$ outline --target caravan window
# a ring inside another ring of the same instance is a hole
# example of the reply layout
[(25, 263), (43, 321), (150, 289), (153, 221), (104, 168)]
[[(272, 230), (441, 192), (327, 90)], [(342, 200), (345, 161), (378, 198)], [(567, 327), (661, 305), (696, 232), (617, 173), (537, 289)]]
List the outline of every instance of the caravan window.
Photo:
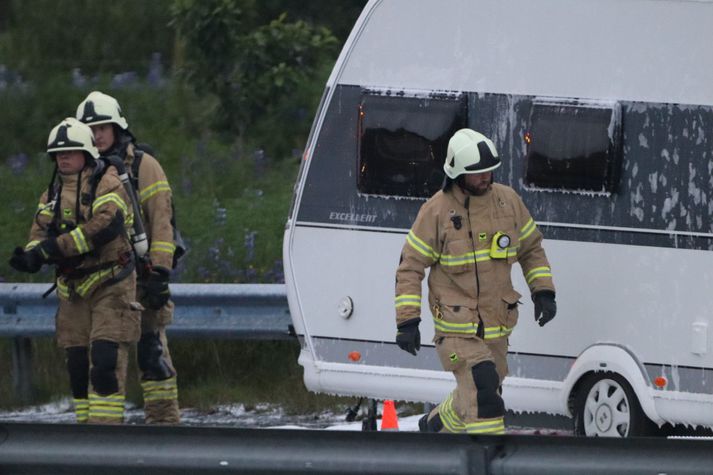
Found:
[(534, 188), (578, 190), (610, 193), (615, 190), (622, 159), (620, 148), (620, 107), (618, 103), (599, 104), (567, 102), (548, 102), (534, 101), (532, 105), (529, 129), (525, 135), (525, 141), (527, 146), (526, 167), (526, 185)]
[(409, 97), (402, 95), (386, 95), (365, 93), (359, 106), (358, 129), (358, 160), (357, 185), (360, 192), (370, 194), (416, 197), (430, 197), (442, 186), (444, 175), (442, 169), (449, 139), (455, 131), (466, 126), (466, 100), (464, 95), (454, 95), (443, 97)]

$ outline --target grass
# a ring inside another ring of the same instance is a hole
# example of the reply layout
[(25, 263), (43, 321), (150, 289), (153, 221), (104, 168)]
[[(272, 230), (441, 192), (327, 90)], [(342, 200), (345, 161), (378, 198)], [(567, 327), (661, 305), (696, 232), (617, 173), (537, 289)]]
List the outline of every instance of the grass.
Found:
[[(306, 414), (330, 410), (337, 412), (345, 412), (348, 405), (355, 403), (353, 399), (308, 392), (302, 381), (302, 368), (296, 363), (300, 345), (294, 340), (280, 341), (245, 340), (234, 341), (176, 340), (170, 342), (172, 357), (179, 372), (179, 397), (181, 406), (205, 411), (222, 404), (240, 403), (250, 408), (264, 402), (281, 406), (287, 414)], [(32, 342), (34, 403), (42, 404), (70, 396), (70, 391), (64, 363), (64, 352), (56, 346), (53, 338), (34, 338)], [(21, 406), (15, 397), (9, 377), (12, 373), (11, 352), (11, 341), (3, 338), (0, 342), (0, 354), (8, 356), (0, 359), (0, 373), (8, 377), (0, 386), (0, 408), (9, 409)], [(127, 400), (140, 406), (142, 401), (135, 356), (132, 350), (127, 380)]]

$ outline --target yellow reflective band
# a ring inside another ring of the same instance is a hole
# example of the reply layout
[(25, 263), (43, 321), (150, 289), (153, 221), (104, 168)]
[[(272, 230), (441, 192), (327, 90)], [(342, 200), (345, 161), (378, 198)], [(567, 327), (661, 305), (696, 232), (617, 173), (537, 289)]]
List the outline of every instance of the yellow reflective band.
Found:
[(140, 383), (144, 391), (152, 389), (159, 388), (176, 387), (176, 377), (172, 377), (165, 380), (155, 381), (144, 381)]
[(73, 401), (74, 408), (76, 420), (78, 423), (82, 423), (87, 422), (88, 418), (89, 408), (89, 399), (80, 399), (74, 398)]
[(121, 403), (122, 404), (124, 403), (125, 397), (122, 393), (115, 393), (105, 396), (101, 396), (96, 393), (91, 392), (89, 395), (90, 404), (99, 403), (105, 403), (113, 405)]
[(441, 255), (439, 263), (444, 266), (457, 266), (490, 260), (490, 251), (486, 249), (474, 252), (470, 252), (460, 255)]
[(69, 288), (63, 280), (58, 279), (57, 282), (57, 290), (58, 296), (65, 299), (69, 299), (70, 295)]
[(91, 418), (100, 418), (109, 419), (122, 420), (124, 415), (123, 413), (123, 409), (119, 410), (108, 410), (91, 407), (90, 409), (89, 416)]
[(100, 417), (114, 419), (122, 419), (124, 412), (124, 404), (125, 398), (123, 394), (116, 393), (106, 396), (100, 396), (95, 393), (89, 393), (89, 418)]
[(92, 212), (96, 213), (97, 209), (104, 205), (108, 203), (115, 203), (122, 212), (125, 217), (129, 214), (127, 206), (124, 200), (116, 193), (107, 193), (109, 194), (103, 195), (95, 200), (92, 206)]
[(149, 395), (144, 395), (144, 401), (156, 401), (177, 400), (178, 398), (177, 391), (176, 390), (172, 391), (166, 391), (153, 393)]
[(468, 433), (495, 434), (505, 434), (504, 417), (475, 422), (466, 424), (462, 421), (453, 408), (452, 395), (449, 395), (445, 401), (439, 407), (438, 412), (445, 428), (450, 432), (455, 433), (460, 433), (464, 432)]
[(528, 222), (521, 228), (520, 233), (520, 240), (522, 241), (524, 240), (532, 234), (536, 228), (536, 225), (533, 218), (530, 218)]
[(145, 381), (141, 383), (144, 394), (143, 396), (145, 401), (170, 400), (176, 400), (178, 397), (176, 378), (173, 377), (166, 380), (160, 381)]
[(439, 406), (438, 412), (445, 429), (453, 433), (462, 433), (465, 429), (465, 425), (452, 407), (452, 395), (449, 395), (445, 401)]
[[(438, 318), (433, 318), (435, 329), (444, 333), (465, 334), (470, 334), (477, 335), (479, 326), (477, 323), (451, 323)], [(484, 339), (488, 340), (495, 339), (510, 335), (514, 329), (505, 326), (501, 326), (485, 327), (484, 332)]]
[(152, 184), (140, 191), (140, 201), (142, 204), (149, 199), (158, 193), (163, 192), (170, 192), (171, 189), (167, 181), (163, 180), (162, 181), (158, 181)]
[(552, 277), (551, 268), (543, 265), (542, 267), (537, 267), (532, 269), (528, 272), (526, 276), (526, 281), (528, 285), (537, 278)]
[(470, 423), (466, 424), (465, 429), (467, 433), (476, 433), (501, 434), (505, 433), (504, 417), (500, 417), (500, 418), (479, 422)]
[(97, 284), (106, 277), (112, 275), (116, 272), (120, 271), (121, 267), (119, 266), (114, 266), (114, 267), (96, 272), (92, 274), (82, 282), (83, 283), (76, 288), (77, 295), (84, 297), (95, 284)]
[(162, 252), (172, 254), (175, 252), (176, 245), (172, 242), (158, 241), (152, 241), (150, 248), (150, 252)]
[(25, 245), (25, 250), (27, 251), (37, 246), (41, 241), (37, 240), (33, 240), (33, 241), (28, 242), (26, 246)]
[(450, 323), (445, 321), (441, 319), (433, 318), (435, 329), (444, 332), (449, 333), (472, 334), (477, 334), (478, 324), (476, 323)]
[(415, 235), (411, 229), (407, 236), (407, 241), (410, 246), (418, 252), (426, 257), (435, 261), (438, 260), (439, 255), (426, 243)]
[(395, 307), (398, 308), (404, 306), (410, 306), (421, 307), (421, 295), (400, 295), (395, 298)]
[(73, 240), (75, 244), (78, 254), (84, 254), (90, 251), (89, 245), (88, 245), (82, 230), (81, 227), (77, 227), (69, 233)]

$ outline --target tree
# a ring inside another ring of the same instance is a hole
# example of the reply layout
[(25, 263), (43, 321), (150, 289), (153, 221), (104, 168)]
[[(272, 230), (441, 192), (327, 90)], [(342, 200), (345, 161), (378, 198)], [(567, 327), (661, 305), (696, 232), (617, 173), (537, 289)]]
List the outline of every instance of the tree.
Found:
[(168, 26), (170, 0), (118, 0), (112, 1), (80, 0), (65, 1), (47, 0), (0, 0), (0, 14), (7, 13), (0, 24), (5, 30), (0, 40), (0, 53), (6, 66), (33, 80), (41, 80), (47, 77), (79, 68), (86, 74), (111, 73), (130, 70), (144, 72), (148, 66), (152, 53), (157, 52), (168, 59), (173, 51), (174, 33)]
[[(243, 138), (249, 127), (258, 127), (268, 122), (295, 125), (294, 116), (300, 108), (314, 107), (315, 89), (308, 84), (333, 64), (338, 42), (329, 29), (322, 26), (313, 26), (302, 20), (289, 22), (284, 12), (266, 24), (260, 24), (263, 19), (253, 0), (175, 0), (172, 9), (172, 24), (177, 30), (185, 55), (185, 61), (180, 67), (185, 77), (199, 92), (211, 94), (218, 98), (216, 125), (221, 129)], [(276, 142), (271, 143), (275, 152), (284, 153), (297, 136), (304, 138), (306, 119), (298, 127), (285, 128), (273, 136)]]

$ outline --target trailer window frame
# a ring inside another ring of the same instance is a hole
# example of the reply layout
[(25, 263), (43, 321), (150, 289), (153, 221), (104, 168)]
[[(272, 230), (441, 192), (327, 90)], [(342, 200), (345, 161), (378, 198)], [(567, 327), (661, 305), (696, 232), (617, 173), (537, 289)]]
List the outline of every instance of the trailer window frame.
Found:
[(467, 94), (462, 92), (431, 93), (364, 89), (358, 108), (356, 178), (358, 192), (365, 195), (388, 196), (420, 199), (430, 197), (442, 187), (445, 175), (442, 169), (446, 153), (448, 141), (456, 130), (468, 126), (468, 107)]
[(525, 148), (523, 183), (527, 191), (579, 192), (595, 195), (610, 195), (617, 191), (623, 159), (622, 145), (621, 104), (616, 101), (594, 101), (571, 99), (536, 98), (532, 101), (527, 130), (524, 136)]

